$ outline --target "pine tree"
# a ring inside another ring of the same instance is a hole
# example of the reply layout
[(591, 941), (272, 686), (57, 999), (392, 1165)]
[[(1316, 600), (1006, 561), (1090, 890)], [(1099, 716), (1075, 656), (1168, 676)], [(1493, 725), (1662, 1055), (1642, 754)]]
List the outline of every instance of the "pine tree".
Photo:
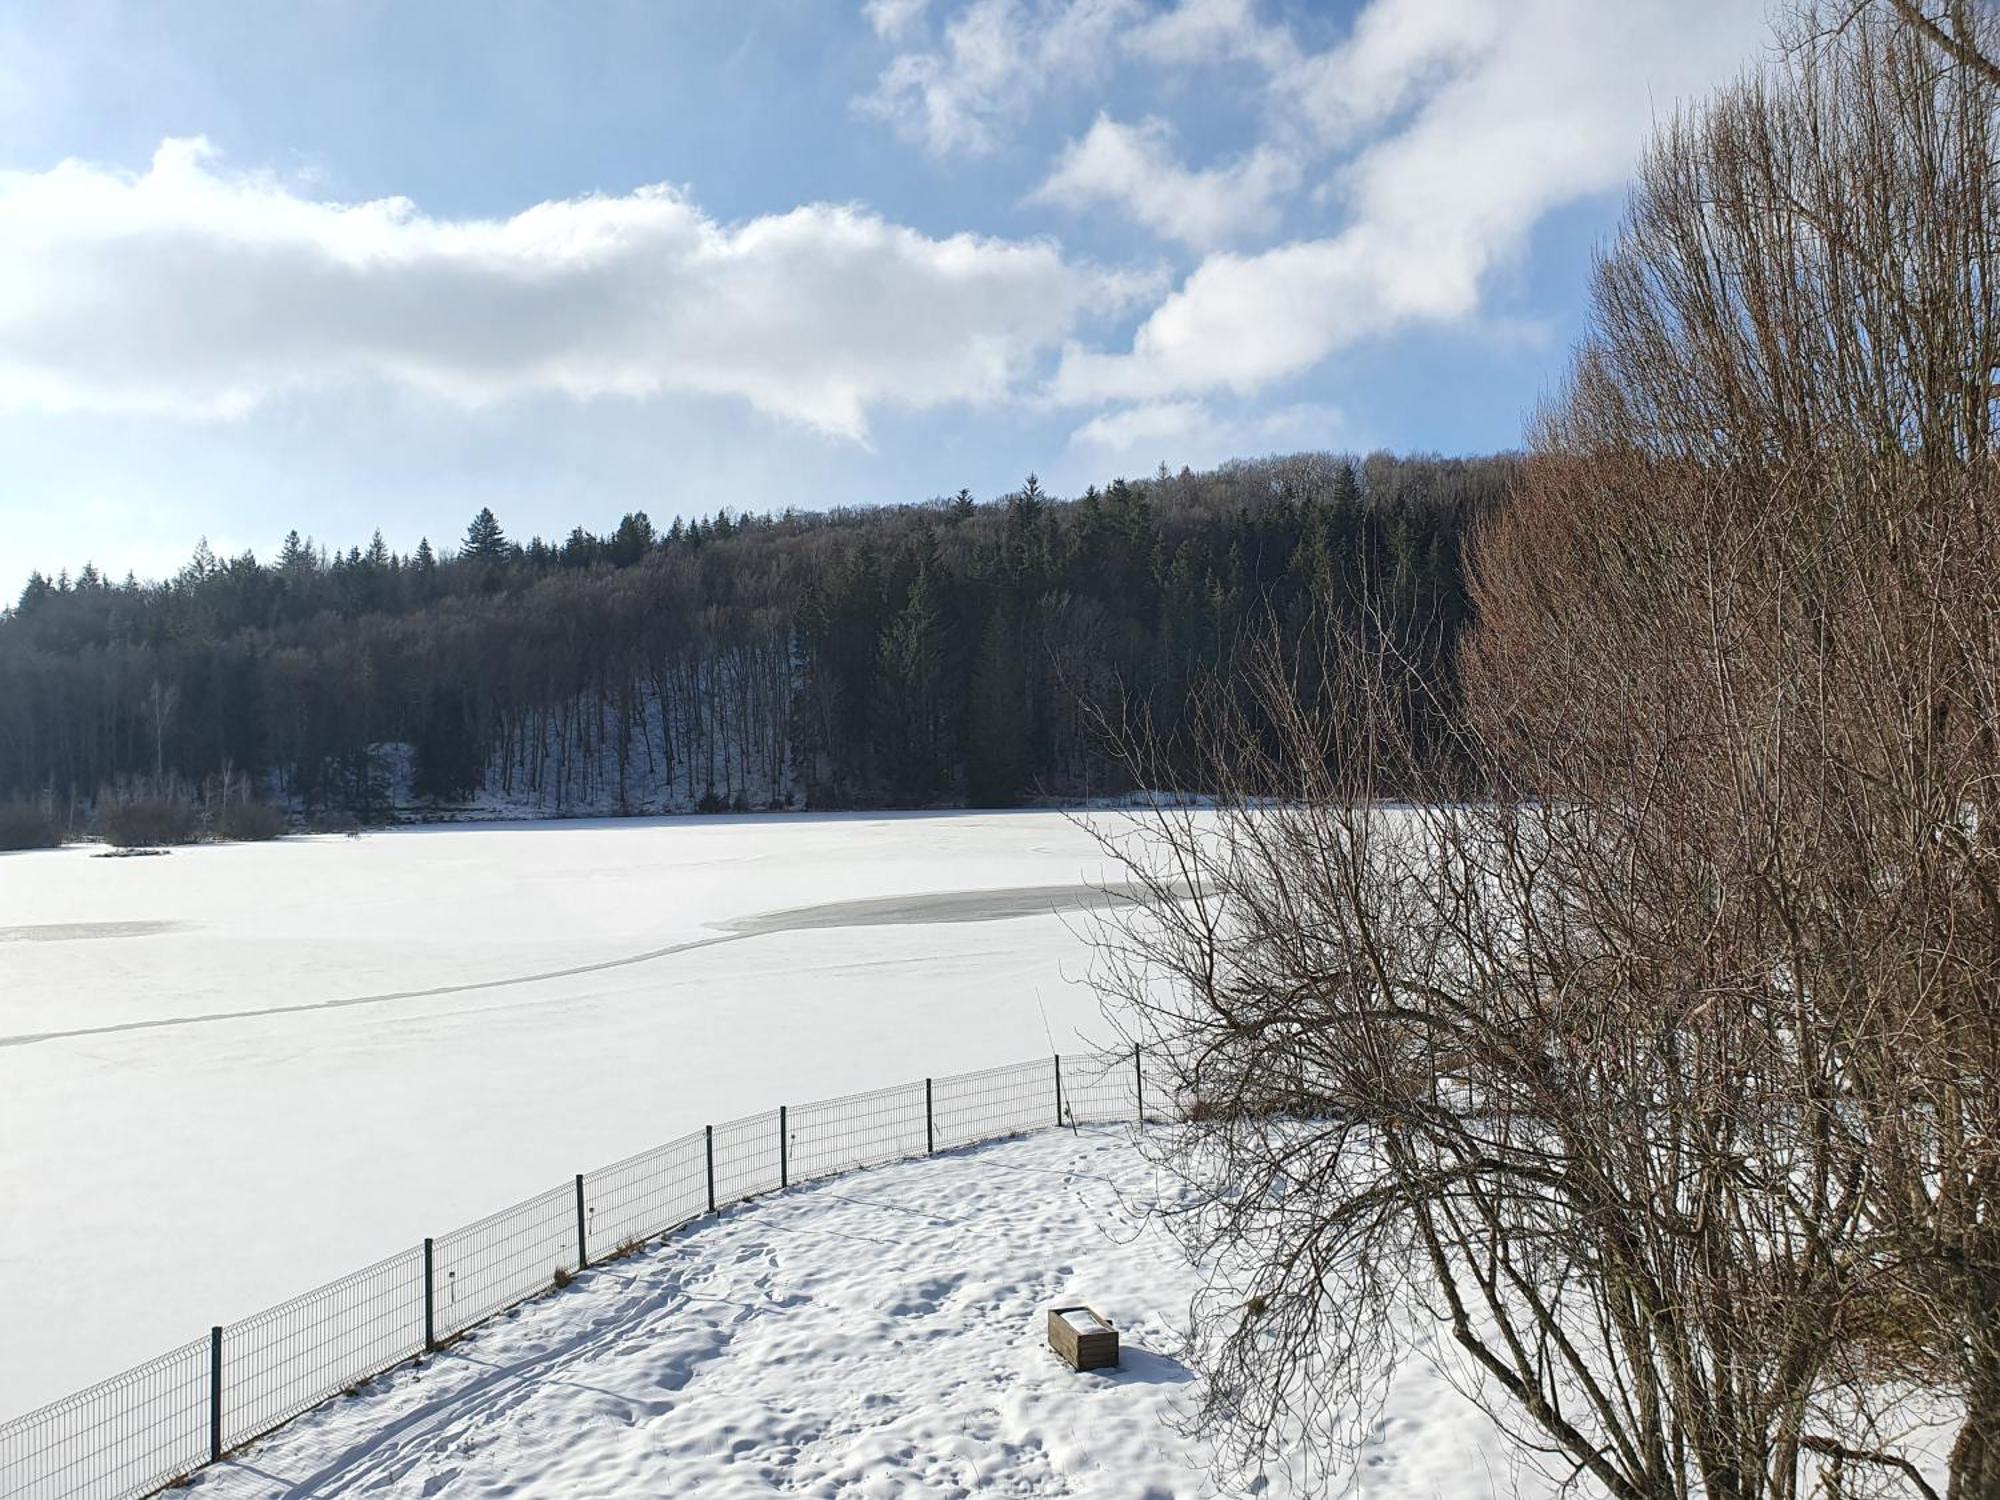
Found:
[(463, 552), (466, 557), (487, 562), (500, 562), (507, 558), (510, 550), (504, 532), (491, 509), (483, 506), (468, 526)]
[(288, 579), (299, 578), (314, 571), (316, 561), (312, 546), (302, 538), (297, 529), (289, 530), (281, 547), (277, 563), (278, 571)]
[(1012, 628), (998, 608), (987, 620), (972, 676), (967, 726), (967, 798), (972, 806), (1002, 807), (1016, 804), (1027, 780), (1027, 718), (1024, 671)]
[(625, 567), (635, 564), (652, 550), (657, 540), (655, 529), (644, 511), (624, 515), (610, 543), (610, 559), (615, 566)]
[(919, 564), (904, 607), (886, 628), (880, 645), (881, 728), (891, 775), (899, 797), (922, 800), (939, 790), (945, 778), (941, 700), (943, 685), (943, 653), (938, 609), (929, 567)]
[(433, 689), (414, 739), (413, 791), (434, 803), (455, 799), (477, 789), (486, 756), (473, 711), (463, 690), (453, 684)]

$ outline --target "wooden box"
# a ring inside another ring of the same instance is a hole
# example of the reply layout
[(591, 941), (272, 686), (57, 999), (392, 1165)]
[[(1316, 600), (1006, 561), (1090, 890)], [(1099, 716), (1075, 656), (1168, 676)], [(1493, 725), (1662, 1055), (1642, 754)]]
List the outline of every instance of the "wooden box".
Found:
[(1051, 1307), (1048, 1316), (1048, 1335), (1051, 1348), (1078, 1371), (1119, 1366), (1120, 1361), (1117, 1331), (1108, 1321), (1086, 1305)]

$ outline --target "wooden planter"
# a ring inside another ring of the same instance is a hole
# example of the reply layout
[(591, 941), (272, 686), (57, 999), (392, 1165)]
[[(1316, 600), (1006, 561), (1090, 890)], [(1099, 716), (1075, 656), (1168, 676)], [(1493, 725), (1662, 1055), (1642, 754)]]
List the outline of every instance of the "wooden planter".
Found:
[(1075, 1369), (1080, 1371), (1118, 1366), (1120, 1362), (1118, 1335), (1114, 1327), (1090, 1307), (1079, 1305), (1050, 1308), (1048, 1316), (1048, 1335), (1051, 1348)]

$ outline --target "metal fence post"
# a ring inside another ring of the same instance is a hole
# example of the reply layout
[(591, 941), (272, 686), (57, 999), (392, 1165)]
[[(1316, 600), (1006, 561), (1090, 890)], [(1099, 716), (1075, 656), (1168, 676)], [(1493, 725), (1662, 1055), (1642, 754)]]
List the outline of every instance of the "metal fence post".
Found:
[(424, 1345), (427, 1352), (434, 1351), (436, 1347), (435, 1329), (434, 1264), (434, 1243), (432, 1237), (426, 1236), (423, 1242)]
[(779, 1147), (781, 1188), (788, 1187), (788, 1156), (787, 1125), (788, 1113), (787, 1106), (779, 1105)]
[(933, 1079), (928, 1076), (925, 1080), (926, 1120), (926, 1154), (933, 1154), (935, 1150), (934, 1128)]
[(578, 1173), (575, 1177), (575, 1198), (577, 1225), (578, 1267), (579, 1271), (587, 1268), (587, 1251), (584, 1173)]
[(704, 1130), (707, 1195), (708, 1210), (712, 1215), (716, 1210), (713, 1125), (705, 1125)]
[(1059, 1128), (1064, 1122), (1063, 1093), (1060, 1054), (1056, 1053), (1054, 1057), (1055, 1103), (1055, 1123)]
[(223, 1376), (222, 1353), (223, 1327), (212, 1326), (210, 1346), (211, 1382), (209, 1421), (210, 1432), (211, 1462), (219, 1462), (223, 1455), (222, 1424), (223, 1392)]
[(1140, 1046), (1135, 1043), (1134, 1050), (1135, 1082), (1137, 1106), (1137, 1122), (1142, 1128), (1145, 1122), (1143, 1071)]

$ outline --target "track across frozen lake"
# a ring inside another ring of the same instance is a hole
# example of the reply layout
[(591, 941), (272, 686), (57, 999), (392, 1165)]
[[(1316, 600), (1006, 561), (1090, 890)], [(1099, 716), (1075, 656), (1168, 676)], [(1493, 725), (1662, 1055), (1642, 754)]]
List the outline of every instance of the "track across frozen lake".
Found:
[[(64, 1030), (0, 1035), (0, 1047), (241, 1020), (567, 981), (725, 944), (782, 932), (824, 930), (833, 928), (994, 921), (1033, 916), (1071, 916), (1132, 901), (1134, 888), (1127, 885), (1082, 885), (991, 889), (873, 898), (765, 913), (729, 921), (717, 935), (571, 967), (427, 988), (298, 1003), (131, 1020)], [(166, 922), (56, 924), (0, 929), (0, 940), (54, 941), (147, 935), (178, 930), (188, 925)]]
[(82, 848), (0, 856), (0, 1319), (0, 1418), (18, 1412), (560, 1180), (716, 1118), (1102, 1040), (1078, 918), (1122, 878), (1086, 833), (1055, 813), (704, 818), (443, 827), (182, 850), (159, 860), (101, 860)]

